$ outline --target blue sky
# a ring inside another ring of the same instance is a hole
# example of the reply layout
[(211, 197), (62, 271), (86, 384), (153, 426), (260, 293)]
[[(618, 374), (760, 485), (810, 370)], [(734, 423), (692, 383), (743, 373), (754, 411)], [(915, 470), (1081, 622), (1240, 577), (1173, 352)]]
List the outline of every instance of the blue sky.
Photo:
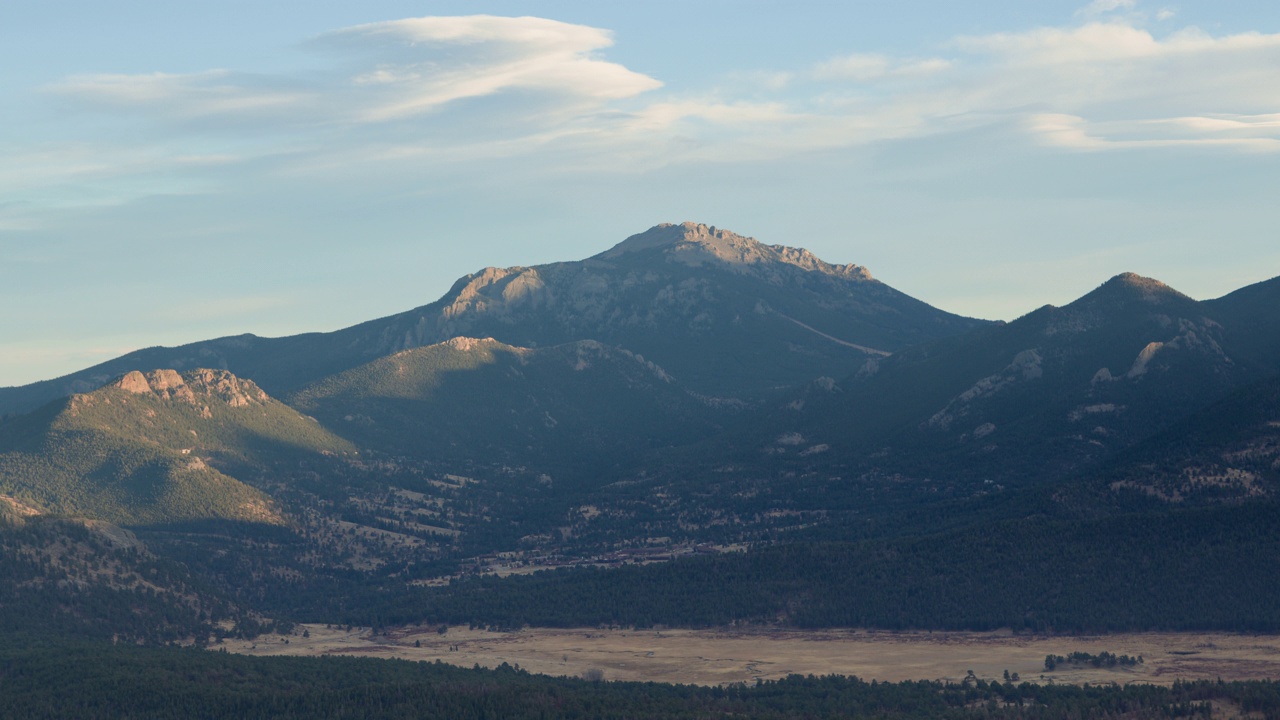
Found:
[(270, 335), (333, 329), (431, 302), (459, 276), (482, 268), (584, 258), (658, 222), (702, 221), (775, 243), (807, 247), (828, 261), (862, 263), (879, 279), (939, 307), (974, 316), (1011, 319), (1046, 303), (1066, 303), (1123, 270), (1157, 277), (1194, 297), (1207, 299), (1280, 273), (1280, 6), (1273, 2), (925, 2), (568, 2), (120, 2), (4, 1), (0, 15), (0, 386), (52, 377), (140, 347), (247, 332)]

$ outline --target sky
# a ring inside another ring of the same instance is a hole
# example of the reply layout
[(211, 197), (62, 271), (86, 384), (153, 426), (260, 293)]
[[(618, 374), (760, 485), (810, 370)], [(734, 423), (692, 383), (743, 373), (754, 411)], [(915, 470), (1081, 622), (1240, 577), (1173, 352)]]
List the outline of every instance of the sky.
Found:
[(160, 1), (0, 0), (0, 387), (54, 377), (136, 349), (249, 332), (266, 336), (331, 330), (430, 303), (463, 275), (484, 268), (584, 259), (660, 222), (700, 221), (776, 244), (806, 247), (830, 262), (864, 264), (878, 280), (950, 312), (1008, 321), (1047, 303), (1063, 305), (1125, 270), (1157, 278), (1198, 299), (1212, 298), (1280, 273), (1280, 2), (1203, 0), (769, 2), (748, 0), (560, 0), (555, 2), (262, 0)]

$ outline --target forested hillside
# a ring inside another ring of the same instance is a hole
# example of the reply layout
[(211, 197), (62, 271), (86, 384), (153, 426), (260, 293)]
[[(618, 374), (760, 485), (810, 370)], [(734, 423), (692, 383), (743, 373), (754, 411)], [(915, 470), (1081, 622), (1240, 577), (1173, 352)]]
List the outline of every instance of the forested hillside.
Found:
[(1114, 516), (1090, 521), (1021, 520), (997, 522), (938, 535), (856, 543), (792, 543), (744, 552), (613, 569), (574, 569), (506, 579), (479, 578), (361, 606), (361, 611), (345, 613), (350, 622), (389, 624), (421, 621), (477, 624), (497, 627), (609, 625), (715, 626), (736, 623), (779, 623), (802, 627), (869, 627), (895, 629), (1010, 629), (1058, 632), (1096, 632), (1144, 630), (1212, 630), (1280, 632), (1280, 508), (1270, 503), (1244, 507)]

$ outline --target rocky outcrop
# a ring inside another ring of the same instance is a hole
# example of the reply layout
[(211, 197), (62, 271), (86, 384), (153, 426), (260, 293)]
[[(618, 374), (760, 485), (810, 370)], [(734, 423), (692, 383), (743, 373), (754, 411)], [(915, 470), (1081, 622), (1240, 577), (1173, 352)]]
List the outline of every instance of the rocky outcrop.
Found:
[(604, 253), (597, 255), (595, 259), (616, 260), (628, 254), (659, 249), (666, 255), (669, 261), (695, 266), (707, 263), (717, 263), (737, 272), (746, 273), (766, 269), (771, 265), (788, 265), (810, 272), (815, 272), (858, 280), (872, 281), (872, 277), (866, 268), (852, 264), (843, 265), (827, 263), (805, 249), (778, 245), (767, 245), (752, 238), (700, 223), (685, 222), (678, 225), (664, 223), (628, 238)]
[(182, 401), (193, 404), (212, 400), (221, 402), (233, 407), (243, 407), (267, 401), (269, 396), (251, 381), (239, 378), (226, 370), (198, 369), (182, 374), (170, 369), (160, 369), (145, 373), (138, 371), (130, 371), (110, 385), (134, 395), (151, 394), (165, 400)]

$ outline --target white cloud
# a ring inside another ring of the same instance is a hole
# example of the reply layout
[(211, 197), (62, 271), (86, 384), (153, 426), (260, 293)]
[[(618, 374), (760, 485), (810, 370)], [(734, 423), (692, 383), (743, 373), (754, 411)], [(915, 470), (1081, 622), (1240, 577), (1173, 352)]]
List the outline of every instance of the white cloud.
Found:
[[(1216, 37), (1191, 26), (1160, 37), (1130, 20), (1112, 19), (1065, 27), (1039, 27), (1017, 32), (957, 37), (947, 44), (953, 56), (924, 60), (876, 54), (852, 54), (832, 59), (815, 67), (810, 77), (831, 87), (809, 108), (812, 114), (848, 117), (843, 143), (867, 142), (885, 138), (933, 134), (1011, 121), (1049, 146), (1082, 150), (1117, 150), (1139, 148), (1213, 147), (1238, 151), (1275, 151), (1280, 132), (1264, 119), (1280, 109), (1280, 35), (1251, 32)], [(1089, 5), (1088, 14), (1133, 10), (1134, 2), (1105, 0)], [(809, 129), (811, 136), (822, 135), (839, 144), (827, 123), (815, 121)]]
[(1029, 117), (1029, 128), (1048, 145), (1078, 150), (1090, 150), (1186, 147), (1227, 147), (1251, 151), (1280, 152), (1280, 115), (1217, 117), (1187, 117), (1166, 119), (1091, 123), (1080, 117), (1067, 114), (1044, 113)]
[(1095, 16), (1114, 12), (1122, 10), (1132, 10), (1136, 5), (1136, 0), (1093, 0), (1089, 5), (1081, 9), (1080, 13), (1086, 16)]
[[(940, 134), (988, 126), (1011, 127), (1052, 148), (1095, 151), (1198, 146), (1233, 151), (1274, 151), (1280, 134), (1273, 117), (1280, 109), (1280, 34), (1247, 33), (1213, 36), (1191, 26), (1159, 37), (1127, 15), (1102, 21), (955, 38), (930, 57), (851, 52), (801, 70), (760, 71), (708, 79), (709, 88), (673, 94), (658, 80), (600, 57), (615, 41), (608, 30), (538, 18), (426, 17), (356, 26), (327, 33), (306, 44), (329, 64), (320, 71), (269, 76), (221, 69), (192, 74), (80, 75), (52, 87), (58, 97), (168, 126), (160, 139), (130, 148), (115, 143), (57, 151), (54, 158), (0, 156), (0, 188), (16, 188), (29, 200), (33, 187), (85, 183), (114, 198), (153, 192), (177, 172), (212, 174), (269, 158), (276, 176), (345, 172), (354, 165), (441, 164), (536, 155), (558, 168), (636, 168), (705, 160), (744, 162), (805, 151)], [(1112, 0), (1088, 6), (1096, 13), (1130, 10), (1134, 3)], [(162, 177), (164, 182), (104, 183), (112, 176)]]
[[(973, 84), (975, 95), (988, 110), (1026, 114), (1028, 130), (1055, 146), (1097, 150), (1195, 146), (1251, 151), (1275, 151), (1280, 132), (1262, 119), (1280, 110), (1280, 34), (1245, 33), (1214, 37), (1192, 26), (1158, 39), (1146, 30), (1126, 23), (1091, 23), (1073, 28), (1040, 28), (1020, 33), (958, 38), (954, 46), (977, 57), (987, 56), (995, 63)], [(1222, 124), (1232, 117), (1237, 124), (1228, 132)]]
[(77, 75), (50, 88), (55, 94), (106, 110), (143, 112), (172, 120), (188, 120), (213, 116), (252, 118), (280, 117), (313, 107), (316, 101), (314, 94), (292, 80), (248, 76), (221, 69), (191, 74), (154, 73), (132, 75), (116, 74)]
[(1020, 65), (1056, 65), (1076, 63), (1102, 63), (1140, 59), (1169, 58), (1181, 56), (1236, 53), (1280, 48), (1280, 34), (1265, 34), (1250, 32), (1216, 38), (1194, 27), (1184, 29), (1161, 40), (1145, 30), (1123, 22), (1091, 22), (1077, 28), (1039, 28), (1025, 32), (959, 37), (952, 44), (966, 52), (988, 53)]
[(349, 52), (358, 50), (380, 60), (378, 67), (353, 79), (356, 85), (381, 86), (382, 92), (368, 96), (360, 119), (375, 121), (393, 119), (433, 110), (460, 99), (481, 97), (514, 90), (529, 90), (600, 101), (628, 98), (662, 86), (658, 80), (595, 57), (593, 52), (613, 46), (612, 34), (605, 30), (532, 17), (511, 18), (480, 15), (464, 17), (424, 17), (352, 27), (322, 36), (315, 45)]
[(889, 72), (890, 60), (887, 56), (879, 54), (852, 54), (843, 57), (831, 59), (820, 64), (815, 68), (815, 76), (821, 79), (848, 79), (860, 81), (872, 80), (882, 78)]
[(532, 17), (469, 16), (416, 18), (351, 27), (320, 36), (310, 46), (334, 54), (339, 64), (325, 78), (255, 76), (218, 70), (190, 74), (100, 75), (75, 76), (51, 89), (58, 94), (107, 109), (137, 111), (172, 120), (212, 118), (286, 121), (291, 124), (383, 122), (435, 111), (453, 102), (514, 91), (532, 91), (577, 100), (605, 101), (628, 98), (662, 86), (659, 81), (593, 55), (614, 44), (609, 31)]
[(818, 64), (813, 71), (813, 76), (820, 80), (848, 80), (865, 82), (894, 77), (906, 77), (924, 75), (943, 71), (951, 68), (951, 61), (939, 58), (917, 59), (896, 59), (880, 54), (855, 54), (830, 59)]
[(445, 44), (478, 46), (488, 44), (499, 47), (522, 48), (527, 52), (579, 54), (611, 46), (613, 42), (612, 33), (606, 30), (536, 17), (507, 17), (477, 15), (453, 17), (421, 17), (359, 25), (328, 33), (316, 41), (323, 44), (380, 46), (387, 40), (410, 44)]

